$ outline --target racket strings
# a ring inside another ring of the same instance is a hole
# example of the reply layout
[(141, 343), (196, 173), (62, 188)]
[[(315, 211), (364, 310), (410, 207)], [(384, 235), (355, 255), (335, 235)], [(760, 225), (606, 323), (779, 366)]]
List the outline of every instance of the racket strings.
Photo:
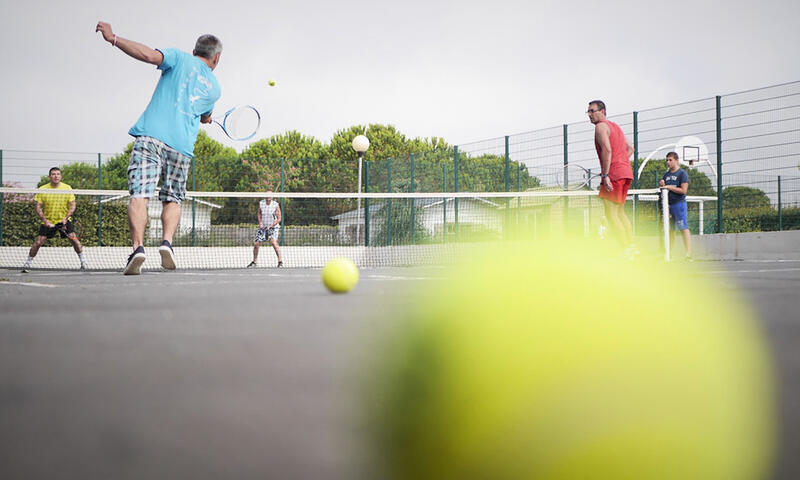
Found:
[(232, 139), (246, 139), (254, 135), (259, 127), (260, 121), (259, 115), (255, 109), (248, 107), (238, 108), (230, 112), (225, 118), (223, 127), (228, 134)]

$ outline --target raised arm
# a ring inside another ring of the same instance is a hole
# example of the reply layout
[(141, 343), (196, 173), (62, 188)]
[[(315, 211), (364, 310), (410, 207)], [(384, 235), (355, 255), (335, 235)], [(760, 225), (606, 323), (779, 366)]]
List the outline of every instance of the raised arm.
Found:
[(138, 60), (158, 66), (163, 62), (163, 54), (159, 51), (137, 42), (120, 37), (113, 33), (111, 25), (105, 22), (99, 21), (96, 27), (96, 32), (101, 32), (103, 38), (113, 46), (117, 47), (128, 55)]

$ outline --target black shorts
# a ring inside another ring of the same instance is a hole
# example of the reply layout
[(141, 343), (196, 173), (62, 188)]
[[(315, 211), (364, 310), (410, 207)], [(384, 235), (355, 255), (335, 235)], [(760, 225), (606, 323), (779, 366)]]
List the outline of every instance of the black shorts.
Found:
[(68, 220), (64, 229), (64, 224), (60, 223), (55, 224), (53, 227), (48, 227), (44, 224), (40, 225), (38, 235), (47, 237), (48, 239), (53, 238), (56, 234), (60, 234), (62, 238), (67, 238), (70, 233), (71, 235), (74, 231), (74, 226), (72, 221)]

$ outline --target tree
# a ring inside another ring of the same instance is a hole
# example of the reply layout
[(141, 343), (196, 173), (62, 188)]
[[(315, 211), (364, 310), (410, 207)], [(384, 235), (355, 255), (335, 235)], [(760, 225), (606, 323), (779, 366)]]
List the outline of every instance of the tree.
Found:
[(722, 193), (723, 201), (723, 209), (727, 210), (743, 208), (750, 208), (754, 209), (766, 207), (772, 207), (769, 198), (762, 190), (755, 188), (743, 186), (732, 186), (724, 188)]
[(325, 165), (326, 148), (321, 142), (313, 137), (303, 135), (295, 130), (252, 143), (241, 155), (242, 162), (248, 165), (254, 171), (254, 177), (251, 182), (251, 189), (280, 191), (281, 182), (281, 165), (283, 159), (283, 185), (286, 191), (313, 191), (328, 173), (329, 167)]

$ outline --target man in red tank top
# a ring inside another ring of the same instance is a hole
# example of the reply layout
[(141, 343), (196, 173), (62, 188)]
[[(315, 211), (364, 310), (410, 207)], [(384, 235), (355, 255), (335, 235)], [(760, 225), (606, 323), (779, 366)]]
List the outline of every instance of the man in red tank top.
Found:
[(600, 163), (602, 177), (599, 192), (600, 198), (604, 200), (605, 213), (612, 231), (625, 251), (626, 256), (632, 257), (639, 253), (633, 242), (632, 226), (624, 210), (625, 203), (628, 191), (633, 179), (633, 172), (629, 159), (634, 151), (633, 147), (617, 124), (606, 119), (606, 107), (603, 101), (595, 100), (590, 102), (587, 112), (591, 123), (595, 125), (595, 145)]

